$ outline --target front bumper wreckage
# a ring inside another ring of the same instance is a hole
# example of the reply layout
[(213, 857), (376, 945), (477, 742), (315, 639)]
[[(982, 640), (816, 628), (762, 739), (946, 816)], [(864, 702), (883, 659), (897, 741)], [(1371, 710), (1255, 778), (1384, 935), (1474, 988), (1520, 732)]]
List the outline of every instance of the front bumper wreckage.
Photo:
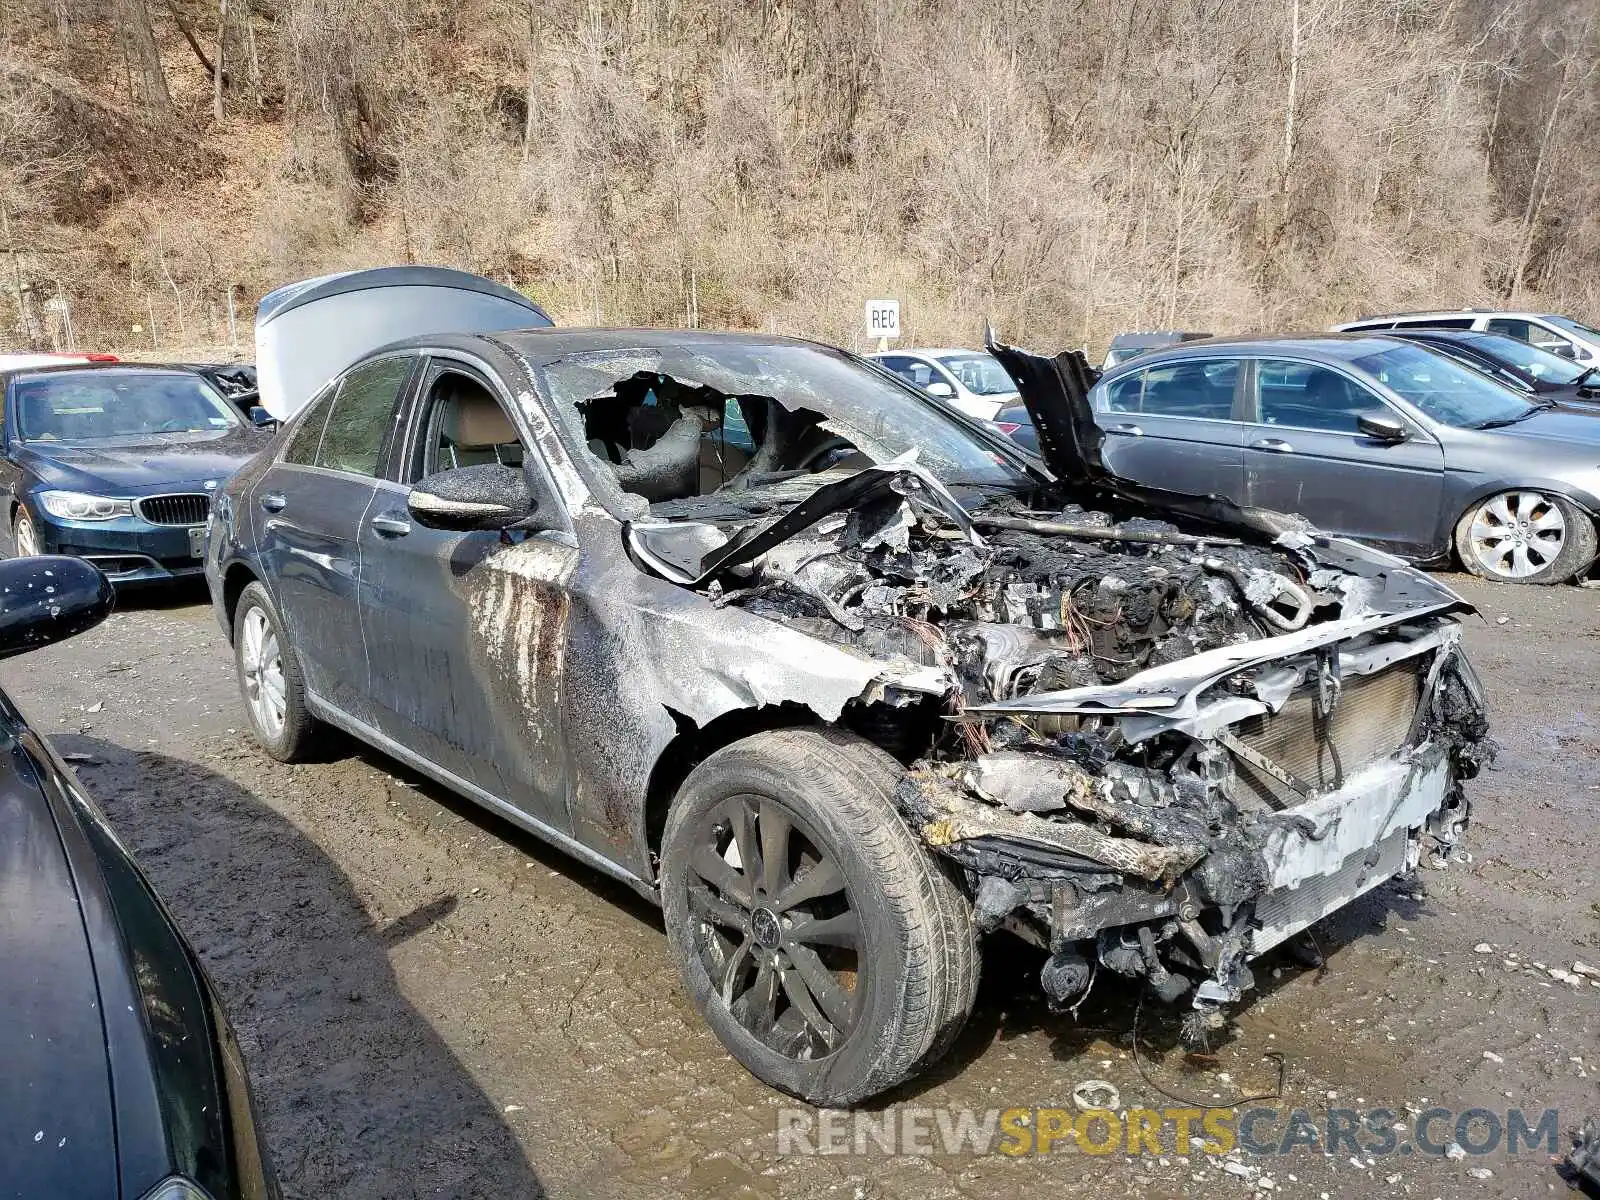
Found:
[(630, 523), (627, 536), (634, 560), (723, 609), (737, 608), (827, 644), (874, 673), (872, 684), (838, 707), (838, 721), (888, 748), (907, 768), (894, 802), (924, 843), (965, 872), (980, 932), (1006, 927), (1050, 952), (1040, 982), (1056, 1006), (1079, 1004), (1100, 971), (1145, 980), (1161, 998), (1193, 1005), (1185, 1030), (1200, 1039), (1253, 984), (1250, 960), (1429, 856), (1446, 862), (1471, 819), (1463, 785), (1492, 753), (1480, 685), (1462, 653), (1457, 615), (1473, 611), (1456, 593), (1394, 557), (1310, 530), (1294, 517), (1127, 483), (1106, 473), (1084, 398), (1086, 368), (1077, 354), (1050, 360), (991, 344), (1023, 389), (1055, 481), (1032, 496), (983, 497), (970, 509), (909, 455), (826, 482), (814, 476), (800, 494), (724, 494)]
[[(1114, 688), (1087, 688), (968, 709), (963, 719), (1008, 722), (1021, 749), (998, 750), (958, 762), (920, 763), (905, 777), (896, 802), (927, 843), (962, 867), (976, 883), (976, 920), (985, 932), (1004, 925), (1051, 951), (1041, 982), (1054, 1003), (1065, 1006), (1082, 999), (1097, 968), (1146, 980), (1169, 1002), (1189, 994), (1205, 1025), (1254, 984), (1248, 962), (1385, 881), (1415, 870), (1425, 853), (1445, 861), (1471, 820), (1462, 786), (1483, 761), (1486, 724), (1479, 684), (1460, 650), (1457, 624), (1438, 616), (1364, 631), (1362, 621), (1318, 626), (1319, 639), (1288, 636), (1248, 644), (1254, 667), (1209, 675), (1181, 695), (1161, 684), (1162, 668), (1132, 676)], [(1270, 658), (1274, 642), (1294, 643), (1299, 653)]]

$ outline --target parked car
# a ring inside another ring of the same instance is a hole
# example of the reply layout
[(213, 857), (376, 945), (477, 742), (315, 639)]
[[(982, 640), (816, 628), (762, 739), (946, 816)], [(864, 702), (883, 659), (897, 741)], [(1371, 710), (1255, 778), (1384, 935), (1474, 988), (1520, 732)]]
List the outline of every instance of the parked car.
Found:
[(1209, 333), (1186, 331), (1133, 331), (1115, 334), (1111, 341), (1101, 367), (1102, 371), (1108, 370), (1150, 350), (1161, 349), (1191, 341), (1206, 339), (1213, 336)]
[(888, 373), (834, 348), (784, 338), (689, 331), (550, 329), (421, 337), (367, 351), (285, 424), (275, 444), (218, 490), (206, 568), (219, 623), (233, 644), (248, 727), (265, 752), (288, 761), (307, 754), (321, 722), (340, 728), (656, 900), (689, 993), (729, 1052), (767, 1083), (820, 1104), (849, 1104), (893, 1086), (943, 1054), (973, 1006), (981, 935), (1006, 924), (1050, 955), (1039, 982), (1056, 1003), (1074, 1003), (1107, 971), (1145, 979), (1204, 1029), (1252, 987), (1247, 961), (1370, 888), (1457, 843), (1485, 727), (1480, 694), (1459, 646), (1460, 597), (1386, 555), (1306, 530), (1294, 519), (1115, 480), (1079, 433), (1091, 427), (1082, 354), (1059, 364), (999, 346), (1036, 419), (1057, 422), (1042, 442), (1053, 479), (1016, 447)]
[(1532, 344), (1542, 349), (1585, 365), (1600, 365), (1600, 330), (1562, 315), (1532, 312), (1470, 309), (1379, 315), (1334, 326), (1334, 332), (1373, 332), (1414, 329), (1458, 329), (1503, 334)]
[(1032, 453), (1039, 454), (1039, 446), (1037, 433), (1027, 406), (1019, 401), (1000, 410), (992, 422), (997, 431)]
[(271, 438), (245, 421), (234, 406), (202, 378), (187, 369), (133, 364), (88, 363), (29, 368), (0, 373), (0, 394), (4, 400), (0, 466), (0, 546), (13, 555), (70, 554), (93, 561), (119, 586), (199, 576), (211, 491)]
[(999, 409), (1017, 399), (1015, 383), (998, 363), (986, 352), (949, 348), (936, 348), (875, 353), (868, 356), (918, 389), (979, 420), (992, 420)]
[(1239, 503), (1301, 513), (1322, 529), (1369, 542), (1421, 563), (1446, 562), (1453, 554), (1474, 574), (1508, 583), (1562, 583), (1590, 565), (1596, 554), (1595, 512), (1600, 511), (1600, 416), (1523, 397), (1447, 357), (1391, 336), (1322, 334), (1296, 337), (1218, 340), (1153, 353), (1106, 375), (1091, 397), (1106, 438), (1106, 464), (1125, 478), (1229, 498)]
[(183, 363), (182, 366), (199, 374), (221, 394), (234, 404), (241, 414), (254, 423), (265, 423), (265, 418), (256, 411), (260, 405), (259, 383), (254, 363)]
[[(0, 1042), (0, 1122), (6, 1131), (4, 1183), (17, 1196), (163, 1200), (258, 1200), (278, 1194), (258, 1138), (248, 1076), (227, 1017), (204, 970), (158, 896), (54, 749), (0, 692), (0, 727), (8, 752), (0, 762), (0, 1006), (5, 1015), (5, 1037)], [(13, 655), (63, 639), (97, 624), (113, 608), (113, 586), (95, 567), (79, 559), (45, 556), (0, 563), (0, 655)]]
[(1507, 335), (1459, 330), (1408, 329), (1391, 331), (1390, 335), (1428, 347), (1483, 372), (1500, 383), (1524, 395), (1554, 402), (1583, 405), (1600, 401), (1600, 367), (1585, 367), (1569, 359)]

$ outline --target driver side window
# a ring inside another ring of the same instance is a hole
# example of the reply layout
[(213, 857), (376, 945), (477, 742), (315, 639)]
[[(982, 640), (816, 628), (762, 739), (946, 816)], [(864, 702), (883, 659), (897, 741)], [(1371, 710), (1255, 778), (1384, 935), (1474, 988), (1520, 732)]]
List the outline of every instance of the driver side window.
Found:
[(1357, 419), (1360, 414), (1387, 410), (1382, 400), (1355, 382), (1336, 372), (1313, 364), (1282, 360), (1259, 360), (1257, 369), (1261, 424), (1319, 431), (1355, 434), (1358, 430)]
[(422, 415), (421, 433), (413, 452), (406, 482), (411, 483), (434, 473), (465, 467), (495, 464), (519, 468), (524, 464), (525, 450), (515, 426), (492, 391), (476, 376), (454, 367), (436, 367), (427, 385)]

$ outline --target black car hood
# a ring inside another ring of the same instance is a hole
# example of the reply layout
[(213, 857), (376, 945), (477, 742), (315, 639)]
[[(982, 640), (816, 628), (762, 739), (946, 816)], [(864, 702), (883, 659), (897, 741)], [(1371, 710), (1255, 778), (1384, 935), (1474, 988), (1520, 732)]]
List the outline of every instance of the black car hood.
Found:
[(1081, 351), (1068, 351), (1051, 358), (989, 340), (986, 347), (1014, 379), (1036, 431), (1040, 457), (1063, 484), (1084, 486), (1137, 505), (1153, 507), (1168, 513), (1185, 515), (1218, 525), (1275, 537), (1286, 532), (1310, 530), (1303, 519), (1267, 509), (1241, 506), (1217, 495), (1199, 496), (1145, 485), (1118, 477), (1105, 467), (1101, 453), (1105, 435), (1095, 420), (1086, 395), (1097, 379)]
[(0, 1014), (0, 1114), (4, 1115), (8, 1191), (31, 1196), (116, 1195), (117, 1165), (106, 1043), (99, 992), (77, 892), (59, 832), (45, 797), (27, 782), (35, 778), (32, 761), (7, 734), (5, 752), (11, 756), (0, 786), (0, 962)]
[(46, 485), (78, 490), (111, 492), (120, 495), (150, 494), (179, 488), (200, 490), (208, 479), (219, 483), (270, 442), (270, 434), (250, 428), (240, 428), (219, 436), (210, 436), (182, 442), (161, 439), (129, 445), (72, 444), (34, 441), (21, 444), (16, 454), (20, 463), (33, 471)]

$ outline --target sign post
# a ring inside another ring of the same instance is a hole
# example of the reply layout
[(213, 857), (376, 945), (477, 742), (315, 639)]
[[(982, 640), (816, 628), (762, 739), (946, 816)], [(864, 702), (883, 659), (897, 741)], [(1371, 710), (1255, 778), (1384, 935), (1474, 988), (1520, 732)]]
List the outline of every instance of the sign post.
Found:
[(864, 312), (865, 326), (869, 338), (877, 339), (877, 352), (887, 351), (889, 339), (900, 339), (900, 310), (899, 301), (894, 299), (872, 299), (865, 302)]

